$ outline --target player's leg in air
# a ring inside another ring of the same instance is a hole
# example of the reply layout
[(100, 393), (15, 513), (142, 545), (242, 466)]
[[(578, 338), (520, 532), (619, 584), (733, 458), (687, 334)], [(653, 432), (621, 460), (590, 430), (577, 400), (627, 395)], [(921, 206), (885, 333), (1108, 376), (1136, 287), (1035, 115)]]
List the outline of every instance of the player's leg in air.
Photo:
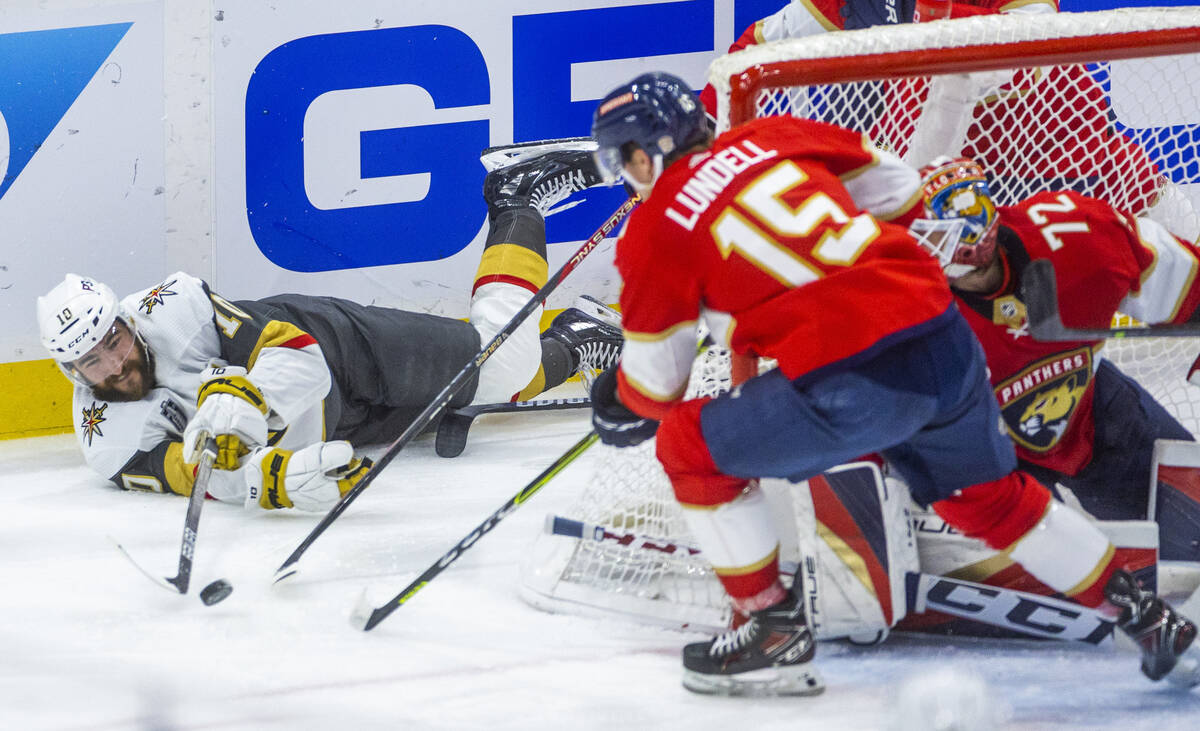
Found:
[(658, 429), (658, 452), (691, 528), (737, 608), (750, 617), (746, 625), (685, 649), (685, 686), (699, 692), (733, 694), (805, 694), (820, 691), (820, 680), (810, 662), (815, 647), (796, 594), (785, 589), (778, 579), (778, 541), (767, 504), (754, 477), (805, 478), (864, 453), (880, 451), (908, 483), (915, 501), (931, 505), (951, 526), (1006, 553), (1046, 585), (1084, 604), (1109, 612), (1142, 649), (1144, 674), (1183, 685), (1200, 683), (1200, 652), (1194, 642), (1196, 626), (1137, 583), (1114, 559), (1114, 549), (1103, 534), (1080, 513), (1051, 499), (1049, 491), (1026, 473), (1018, 472), (1012, 443), (998, 430), (998, 407), (987, 382), (984, 359), (972, 332), (960, 316), (953, 315), (943, 327), (886, 349), (863, 363), (790, 381), (776, 370), (749, 380), (731, 394), (683, 403), (670, 412)]
[[(514, 162), (489, 172), (484, 185), (484, 197), (488, 204), (489, 230), (473, 289), (469, 320), (486, 344), (548, 280), (544, 217), (554, 212), (550, 209), (573, 193), (601, 183), (590, 151), (565, 144), (562, 149), (549, 149), (538, 156)], [(556, 386), (583, 369), (604, 369), (616, 361), (622, 341), (619, 319), (614, 323), (615, 313), (594, 300), (584, 298), (558, 316), (544, 334), (539, 335), (539, 313), (532, 314), (482, 366), (473, 403), (491, 403), (527, 399)]]

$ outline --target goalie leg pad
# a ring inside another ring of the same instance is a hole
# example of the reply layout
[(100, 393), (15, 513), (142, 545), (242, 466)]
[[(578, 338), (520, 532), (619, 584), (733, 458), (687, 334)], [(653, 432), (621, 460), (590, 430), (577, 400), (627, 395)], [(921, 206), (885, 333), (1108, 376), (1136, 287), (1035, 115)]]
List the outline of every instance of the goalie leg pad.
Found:
[(1157, 440), (1154, 451), (1154, 469), (1152, 473), (1152, 516), (1159, 525), (1160, 539), (1160, 556), (1162, 560), (1200, 562), (1200, 443), (1178, 440)]
[(861, 462), (840, 466), (808, 481), (808, 490), (799, 490), (795, 501), (796, 521), (804, 580), (805, 596), (814, 630), (821, 640), (848, 637), (857, 642), (862, 638), (881, 639), (906, 614), (905, 573), (918, 570), (918, 559), (908, 511), (909, 493), (903, 484), (893, 480), (885, 481), (875, 463)]

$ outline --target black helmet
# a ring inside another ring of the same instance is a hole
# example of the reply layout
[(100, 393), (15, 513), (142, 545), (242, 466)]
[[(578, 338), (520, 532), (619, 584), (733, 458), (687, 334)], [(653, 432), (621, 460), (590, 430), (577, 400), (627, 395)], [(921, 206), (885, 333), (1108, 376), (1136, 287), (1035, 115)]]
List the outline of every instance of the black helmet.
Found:
[(655, 177), (661, 172), (665, 159), (675, 152), (687, 149), (706, 140), (709, 132), (706, 116), (698, 98), (686, 82), (675, 76), (660, 71), (641, 75), (611, 92), (601, 101), (594, 115), (592, 133), (598, 143), (596, 158), (601, 174), (612, 183), (618, 179), (624, 167), (622, 147), (631, 142), (642, 148), (656, 164)]

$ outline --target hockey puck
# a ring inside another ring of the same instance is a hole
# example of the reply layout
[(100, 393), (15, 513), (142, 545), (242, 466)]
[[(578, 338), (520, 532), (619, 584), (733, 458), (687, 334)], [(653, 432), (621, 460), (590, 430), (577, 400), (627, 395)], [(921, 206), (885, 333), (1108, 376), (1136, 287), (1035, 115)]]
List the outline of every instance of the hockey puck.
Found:
[(223, 579), (219, 579), (212, 582), (203, 588), (199, 594), (200, 599), (206, 606), (210, 606), (220, 602), (229, 596), (233, 589), (232, 585), (227, 581)]

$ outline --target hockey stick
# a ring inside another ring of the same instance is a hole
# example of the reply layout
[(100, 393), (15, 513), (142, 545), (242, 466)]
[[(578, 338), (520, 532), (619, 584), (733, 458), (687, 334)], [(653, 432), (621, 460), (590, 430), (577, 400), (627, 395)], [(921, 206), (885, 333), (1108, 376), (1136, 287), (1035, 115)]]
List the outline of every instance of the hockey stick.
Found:
[(591, 402), (587, 397), (470, 405), (464, 407), (448, 409), (438, 424), (435, 441), (435, 450), (439, 457), (451, 458), (459, 456), (465, 448), (469, 430), (475, 418), (485, 414), (545, 411), (584, 408), (590, 406)]
[(1069, 328), (1062, 322), (1054, 267), (1050, 260), (1037, 260), (1031, 262), (1022, 272), (1022, 298), (1025, 302), (1030, 332), (1034, 339), (1041, 341), (1080, 341), (1112, 338), (1173, 336), (1178, 337), (1200, 337), (1200, 323), (1109, 328)]
[[(1080, 641), (1096, 645), (1110, 634), (1113, 626), (1112, 620), (1096, 610), (1052, 597), (924, 573), (906, 572), (907, 609), (909, 613), (921, 613), (931, 610), (1041, 638)], [(654, 551), (671, 555), (701, 555), (700, 549), (664, 539), (615, 532), (606, 527), (549, 514), (544, 525), (546, 532), (557, 535), (623, 545), (638, 550)], [(780, 561), (780, 575), (792, 576), (798, 567), (793, 563)]]
[(388, 602), (378, 607), (372, 607), (364, 591), (351, 615), (351, 625), (364, 631), (372, 629), (397, 609), (411, 599), (414, 595), (490, 531), (505, 517), (533, 496), (554, 477), (598, 440), (597, 432), (592, 431), (575, 444), (540, 474), (460, 541), (449, 551)]
[(603, 240), (634, 207), (640, 199), (635, 195), (624, 202), (579, 249), (483, 348), (478, 354), (474, 356), (393, 442), (388, 447), (363, 478), (339, 500), (280, 566), (275, 573), (274, 583), (297, 573), (296, 563), (312, 544), (373, 481), (407, 444), (427, 427), (435, 417), (468, 382), (481, 366), (546, 299), (561, 283)]
[(166, 578), (160, 578), (150, 573), (137, 563), (121, 544), (115, 542), (117, 547), (136, 568), (158, 585), (170, 591), (176, 591), (180, 594), (186, 594), (189, 586), (200, 514), (207, 494), (207, 487), (216, 457), (217, 448), (215, 438), (209, 437), (204, 446), (188, 502), (181, 542), (177, 576)]

